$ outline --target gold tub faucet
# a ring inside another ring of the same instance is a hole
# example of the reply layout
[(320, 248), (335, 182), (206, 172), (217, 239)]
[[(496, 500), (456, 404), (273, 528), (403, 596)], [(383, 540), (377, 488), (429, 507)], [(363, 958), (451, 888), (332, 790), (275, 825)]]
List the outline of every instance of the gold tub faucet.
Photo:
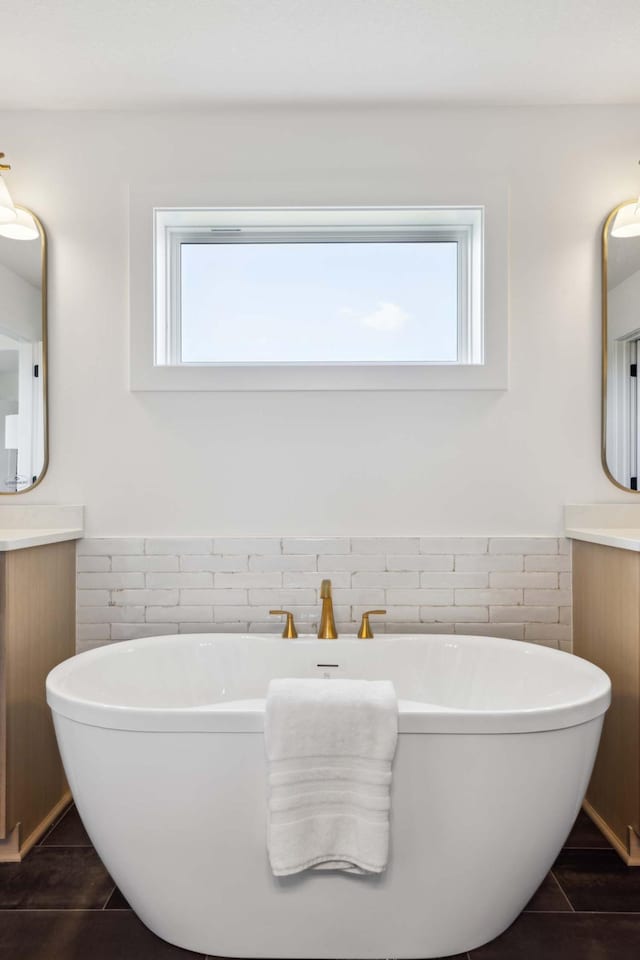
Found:
[(337, 639), (338, 636), (336, 628), (333, 609), (332, 592), (331, 583), (330, 579), (325, 579), (321, 581), (320, 592), (320, 598), (322, 602), (321, 618), (317, 636), (320, 639)]

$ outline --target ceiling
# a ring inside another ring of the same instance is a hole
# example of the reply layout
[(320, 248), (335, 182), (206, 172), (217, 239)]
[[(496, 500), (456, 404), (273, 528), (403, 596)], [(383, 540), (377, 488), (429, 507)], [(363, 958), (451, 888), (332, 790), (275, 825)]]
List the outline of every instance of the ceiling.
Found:
[(0, 3), (0, 109), (116, 109), (202, 107), (219, 103), (340, 102), (347, 103), (413, 101), (443, 104), (627, 104), (640, 102), (640, 9), (637, 0), (55, 0), (16, 0)]

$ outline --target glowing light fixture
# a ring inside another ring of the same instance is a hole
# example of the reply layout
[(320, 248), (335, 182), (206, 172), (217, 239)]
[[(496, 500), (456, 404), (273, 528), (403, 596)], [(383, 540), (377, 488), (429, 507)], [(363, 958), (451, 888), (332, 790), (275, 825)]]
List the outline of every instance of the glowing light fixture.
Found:
[(0, 224), (0, 235), (10, 239), (25, 240), (39, 239), (39, 230), (32, 215), (26, 211), (20, 208), (16, 208), (17, 218), (12, 222)]
[(634, 237), (640, 236), (640, 195), (637, 201), (630, 201), (621, 206), (615, 218), (611, 228), (611, 237), (623, 238)]
[[(0, 163), (0, 235), (9, 239), (26, 240), (38, 239), (41, 234), (33, 216), (26, 210), (15, 206), (1, 172), (11, 170), (10, 164)], [(6, 155), (0, 151), (0, 160)]]
[(624, 238), (640, 236), (640, 197), (637, 202), (631, 201), (620, 208), (616, 216), (611, 231), (611, 237)]

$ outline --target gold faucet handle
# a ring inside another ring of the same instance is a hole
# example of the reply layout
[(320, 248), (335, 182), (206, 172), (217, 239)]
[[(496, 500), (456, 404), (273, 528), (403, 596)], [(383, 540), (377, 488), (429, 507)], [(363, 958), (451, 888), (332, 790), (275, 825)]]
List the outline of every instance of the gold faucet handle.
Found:
[(387, 611), (385, 610), (370, 610), (362, 614), (362, 619), (360, 628), (357, 635), (361, 639), (369, 639), (374, 637), (369, 620), (370, 615), (385, 615)]
[(270, 615), (285, 615), (287, 618), (285, 626), (283, 630), (282, 637), (292, 639), (297, 638), (298, 634), (295, 625), (293, 613), (285, 610), (269, 610)]

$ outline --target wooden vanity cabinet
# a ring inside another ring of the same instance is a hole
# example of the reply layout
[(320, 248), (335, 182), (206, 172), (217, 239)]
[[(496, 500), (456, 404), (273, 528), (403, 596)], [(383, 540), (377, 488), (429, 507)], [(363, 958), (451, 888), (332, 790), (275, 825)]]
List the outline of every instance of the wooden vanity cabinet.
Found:
[(48, 672), (57, 664), (75, 653), (75, 540), (0, 552), (0, 861), (16, 861), (21, 859), (69, 802), (70, 796), (57, 747), (50, 711), (46, 703), (45, 682)]
[(598, 665), (610, 676), (612, 684), (612, 704), (605, 717), (602, 737), (594, 770), (586, 796), (585, 810), (611, 842), (628, 865), (640, 866), (640, 552), (575, 540), (573, 546), (573, 652)]

